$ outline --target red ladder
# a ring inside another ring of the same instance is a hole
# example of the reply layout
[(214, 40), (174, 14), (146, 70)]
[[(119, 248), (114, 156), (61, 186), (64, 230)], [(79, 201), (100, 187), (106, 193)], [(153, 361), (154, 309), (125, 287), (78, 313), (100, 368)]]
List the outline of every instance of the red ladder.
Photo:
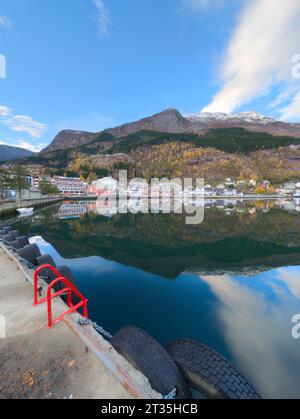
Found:
[[(34, 306), (37, 306), (47, 302), (48, 322), (48, 328), (52, 328), (61, 321), (62, 321), (64, 317), (73, 313), (77, 311), (83, 307), (83, 316), (89, 319), (87, 304), (88, 306), (88, 301), (67, 278), (61, 276), (57, 269), (56, 269), (51, 265), (47, 264), (41, 266), (35, 270), (34, 275)], [(46, 297), (39, 299), (38, 275), (44, 270), (49, 269), (51, 272), (55, 274), (57, 278), (51, 282), (47, 289), (47, 293)], [(53, 321), (52, 314), (52, 300), (64, 294), (68, 295), (67, 296), (67, 304), (70, 308), (54, 320)], [(65, 288), (57, 292), (51, 293), (55, 286), (55, 285), (60, 282), (64, 283)], [(76, 295), (80, 301), (79, 303), (74, 306), (72, 302), (72, 294)]]

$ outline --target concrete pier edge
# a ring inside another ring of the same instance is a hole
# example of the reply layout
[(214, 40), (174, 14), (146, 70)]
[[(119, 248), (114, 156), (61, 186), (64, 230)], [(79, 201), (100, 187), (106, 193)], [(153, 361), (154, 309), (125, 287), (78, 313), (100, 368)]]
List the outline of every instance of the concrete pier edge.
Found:
[[(92, 326), (80, 326), (77, 321), (82, 317), (78, 313), (74, 313), (65, 317), (63, 321), (72, 333), (76, 335), (86, 347), (108, 371), (123, 387), (134, 399), (161, 399), (162, 395), (153, 390), (147, 378), (142, 373), (138, 371), (121, 356), (101, 335), (96, 332)], [(33, 285), (33, 271), (26, 268), (18, 259), (16, 255), (7, 248), (4, 244), (0, 243), (0, 247), (11, 261), (15, 264), (17, 270), (21, 272), (24, 277), (24, 280)], [(56, 300), (52, 303), (58, 308), (60, 312), (66, 311), (66, 306), (61, 299)], [(47, 284), (44, 282), (43, 290), (47, 290)], [(45, 303), (45, 312), (48, 306)]]

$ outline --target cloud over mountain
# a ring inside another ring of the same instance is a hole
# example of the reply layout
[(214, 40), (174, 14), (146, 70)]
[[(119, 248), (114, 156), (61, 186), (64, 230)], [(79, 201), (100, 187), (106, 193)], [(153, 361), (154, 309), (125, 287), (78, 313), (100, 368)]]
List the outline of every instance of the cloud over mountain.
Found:
[[(300, 2), (296, 0), (290, 0), (287, 5), (286, 0), (245, 0), (242, 9), (226, 49), (222, 62), (220, 74), (221, 87), (209, 105), (204, 108), (204, 112), (224, 112), (229, 113), (261, 96), (268, 94), (273, 87), (278, 86), (283, 90), (292, 84), (294, 93), (298, 87), (292, 77), (291, 66), (292, 57), (299, 51), (300, 28), (299, 24), (300, 16)], [(282, 116), (300, 114), (297, 97), (292, 100), (291, 108), (287, 106), (284, 112), (278, 111)], [(295, 105), (298, 111), (295, 112)]]

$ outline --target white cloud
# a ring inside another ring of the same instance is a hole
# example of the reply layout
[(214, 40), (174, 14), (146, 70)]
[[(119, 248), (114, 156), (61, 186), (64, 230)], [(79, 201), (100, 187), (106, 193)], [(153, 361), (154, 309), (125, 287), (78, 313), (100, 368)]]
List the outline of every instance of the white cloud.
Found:
[(12, 119), (11, 123), (9, 124), (10, 128), (17, 132), (25, 132), (29, 134), (34, 138), (38, 138), (42, 137), (45, 133), (47, 129), (46, 125), (38, 122), (32, 119), (31, 117), (23, 115), (15, 115)]
[(274, 100), (268, 105), (268, 109), (276, 109), (291, 99), (294, 93), (293, 89), (287, 89), (278, 94)]
[(16, 143), (18, 147), (26, 149), (30, 151), (37, 152), (41, 151), (42, 149), (46, 147), (47, 144), (36, 144), (34, 145), (28, 142), (23, 140), (20, 140), (17, 142)]
[(300, 285), (298, 269), (290, 268), (291, 269), (282, 268), (278, 270), (278, 279), (286, 283), (289, 288), (289, 289), (292, 294), (296, 299), (300, 300)]
[(0, 106), (0, 117), (8, 117), (10, 114), (10, 109), (6, 106)]
[(7, 127), (16, 132), (24, 132), (28, 134), (35, 139), (40, 138), (44, 135), (47, 130), (47, 126), (46, 125), (36, 121), (29, 116), (23, 115), (15, 115), (9, 107), (5, 106), (0, 106), (0, 124)]
[(12, 28), (12, 24), (10, 20), (7, 16), (0, 16), (0, 26), (6, 29), (8, 29)]
[(97, 9), (97, 20), (98, 32), (101, 37), (108, 37), (109, 35), (109, 27), (111, 23), (110, 13), (104, 2), (104, 0), (93, 0), (93, 3)]
[[(243, 283), (228, 275), (222, 276), (202, 276), (201, 279), (209, 285), (219, 300), (217, 314), (227, 345), (234, 357), (238, 367), (261, 394), (264, 398), (297, 398), (299, 394), (299, 382), (298, 371), (294, 368), (299, 362), (299, 349), (297, 344), (295, 345), (291, 336), (291, 313), (295, 313), (299, 304), (299, 299), (294, 301), (288, 292), (280, 294), (280, 301), (270, 298), (270, 294), (262, 288), (258, 290), (251, 286), (251, 281), (247, 280)], [(265, 273), (257, 276), (263, 285)], [(295, 294), (299, 296), (299, 286)]]
[(280, 110), (281, 118), (283, 120), (290, 121), (296, 119), (300, 117), (300, 91), (295, 95), (293, 96), (292, 100), (287, 106)]
[(29, 150), (29, 151), (38, 152), (42, 150), (42, 149), (46, 147), (46, 144), (32, 144), (25, 140), (19, 139), (13, 139), (6, 136), (5, 137), (4, 135), (2, 140), (0, 140), (0, 145), (5, 145), (13, 147), (17, 147)]
[[(291, 57), (299, 51), (300, 27), (300, 0), (294, 0), (269, 0), (245, 0), (237, 24), (234, 29), (221, 64), (221, 81), (223, 85), (210, 104), (203, 109), (203, 111), (214, 112), (216, 111), (230, 113), (245, 104), (249, 103), (255, 99), (268, 93), (273, 86), (288, 82), (292, 83), (291, 70)], [(287, 108), (285, 112), (286, 116), (292, 114), (299, 102), (296, 97), (291, 109)]]

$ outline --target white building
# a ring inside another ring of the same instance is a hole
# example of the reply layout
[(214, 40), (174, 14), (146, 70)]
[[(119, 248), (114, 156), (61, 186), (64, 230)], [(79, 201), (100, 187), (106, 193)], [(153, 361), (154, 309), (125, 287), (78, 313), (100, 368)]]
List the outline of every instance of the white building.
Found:
[(252, 178), (249, 182), (249, 186), (254, 187), (258, 186), (257, 185), (257, 181), (253, 179)]
[(238, 194), (236, 189), (230, 189), (232, 190), (228, 190), (224, 191), (224, 195), (229, 196), (237, 196)]
[(226, 178), (225, 181), (225, 185), (228, 187), (234, 187), (236, 183), (234, 182), (236, 181), (231, 178)]
[(119, 189), (119, 182), (113, 178), (111, 177), (106, 177), (93, 182), (92, 185), (87, 187), (87, 192), (92, 195), (100, 197), (104, 195), (106, 196), (109, 195), (116, 195)]
[(278, 190), (279, 193), (283, 195), (291, 195), (295, 193), (298, 188), (297, 185), (299, 184), (295, 182), (287, 182), (279, 189)]
[(85, 215), (87, 211), (87, 204), (84, 202), (78, 202), (76, 203), (66, 203), (61, 206), (59, 210), (59, 218), (62, 219), (76, 218), (80, 218), (81, 215)]
[(87, 186), (88, 185), (79, 178), (67, 177), (53, 177), (51, 181), (57, 187), (61, 194), (68, 195), (82, 195), (86, 194)]

